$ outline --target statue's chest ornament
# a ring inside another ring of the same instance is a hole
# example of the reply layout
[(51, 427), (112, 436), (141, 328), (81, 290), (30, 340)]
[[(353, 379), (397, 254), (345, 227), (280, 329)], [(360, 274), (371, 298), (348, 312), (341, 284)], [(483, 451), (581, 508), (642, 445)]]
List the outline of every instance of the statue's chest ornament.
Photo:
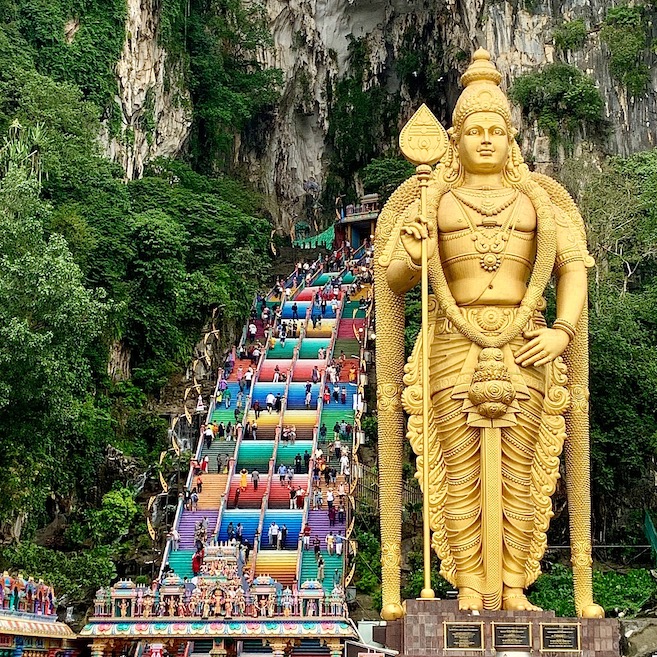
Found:
[[(462, 190), (452, 190), (452, 194), (460, 205), (468, 222), (475, 249), (480, 254), (480, 265), (486, 272), (494, 272), (500, 267), (507, 242), (515, 226), (516, 213), (514, 209), (500, 226), (495, 217), (511, 206), (517, 201), (519, 194), (516, 190), (510, 196), (508, 190), (504, 190), (502, 203), (498, 199), (499, 195), (489, 191), (475, 191), (474, 199), (466, 197)], [(473, 210), (483, 218), (481, 225), (477, 225), (472, 221), (466, 208)], [(468, 194), (472, 193), (469, 189)]]

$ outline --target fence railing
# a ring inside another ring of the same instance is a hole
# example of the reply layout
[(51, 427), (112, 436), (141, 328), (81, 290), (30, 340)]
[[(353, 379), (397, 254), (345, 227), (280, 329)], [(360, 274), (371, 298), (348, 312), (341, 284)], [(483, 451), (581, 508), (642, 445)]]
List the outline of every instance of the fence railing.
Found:
[[(357, 479), (354, 496), (358, 504), (365, 504), (377, 508), (379, 503), (379, 489), (378, 474), (375, 468), (360, 464), (360, 475)], [(422, 494), (420, 489), (404, 481), (402, 489), (402, 506), (422, 504)]]

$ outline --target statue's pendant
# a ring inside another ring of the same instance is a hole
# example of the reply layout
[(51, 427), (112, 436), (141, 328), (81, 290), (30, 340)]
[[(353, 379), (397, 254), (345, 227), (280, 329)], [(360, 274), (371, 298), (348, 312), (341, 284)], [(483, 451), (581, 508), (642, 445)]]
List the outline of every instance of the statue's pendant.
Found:
[(506, 230), (498, 230), (491, 235), (486, 234), (485, 229), (479, 228), (473, 232), (472, 237), (476, 251), (481, 254), (480, 259), (480, 265), (485, 271), (494, 272), (500, 267), (502, 259), (501, 255), (504, 251), (509, 234)]

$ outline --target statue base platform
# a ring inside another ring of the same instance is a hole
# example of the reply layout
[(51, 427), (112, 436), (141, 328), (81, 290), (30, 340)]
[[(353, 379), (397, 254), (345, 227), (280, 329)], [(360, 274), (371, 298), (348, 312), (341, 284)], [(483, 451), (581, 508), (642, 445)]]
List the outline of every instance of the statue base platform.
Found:
[(406, 657), (499, 657), (501, 653), (516, 657), (523, 655), (545, 655), (551, 657), (620, 657), (620, 627), (617, 619), (560, 618), (550, 611), (531, 612), (523, 611), (482, 611), (479, 615), (459, 611), (457, 600), (407, 600), (405, 604), (406, 617), (375, 628), (373, 639)]

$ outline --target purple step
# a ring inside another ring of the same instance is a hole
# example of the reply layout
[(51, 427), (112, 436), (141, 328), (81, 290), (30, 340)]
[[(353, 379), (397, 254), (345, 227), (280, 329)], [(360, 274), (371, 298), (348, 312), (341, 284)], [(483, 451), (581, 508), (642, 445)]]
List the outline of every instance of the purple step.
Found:
[(194, 536), (195, 526), (197, 522), (202, 521), (204, 517), (208, 517), (208, 534), (214, 532), (218, 516), (218, 511), (201, 510), (194, 512), (184, 510), (179, 522), (178, 529), (180, 536), (180, 549), (194, 549)]
[(340, 533), (344, 536), (345, 528), (345, 523), (339, 524), (336, 519), (335, 526), (331, 527), (329, 522), (327, 504), (325, 501), (323, 510), (313, 510), (309, 511), (308, 520), (311, 530), (311, 539), (310, 544), (312, 550), (312, 544), (315, 536), (319, 536), (320, 540), (321, 549), (326, 551), (326, 543), (325, 538), (329, 531), (333, 531), (334, 534)]

